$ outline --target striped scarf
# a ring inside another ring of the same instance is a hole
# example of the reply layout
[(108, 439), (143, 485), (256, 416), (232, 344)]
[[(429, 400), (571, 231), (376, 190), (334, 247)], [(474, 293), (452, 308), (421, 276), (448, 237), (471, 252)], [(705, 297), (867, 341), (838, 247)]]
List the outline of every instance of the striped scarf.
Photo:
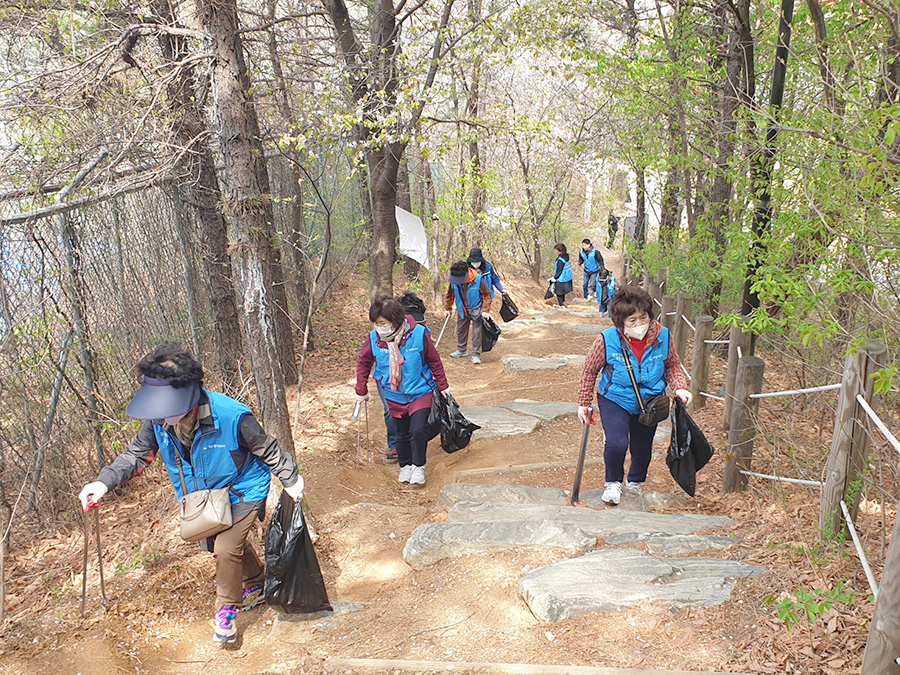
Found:
[(383, 338), (388, 347), (389, 353), (390, 386), (393, 391), (397, 391), (402, 380), (402, 367), (404, 360), (399, 348), (399, 343), (402, 338), (409, 329), (409, 323), (405, 318), (403, 324), (393, 333), (387, 337)]

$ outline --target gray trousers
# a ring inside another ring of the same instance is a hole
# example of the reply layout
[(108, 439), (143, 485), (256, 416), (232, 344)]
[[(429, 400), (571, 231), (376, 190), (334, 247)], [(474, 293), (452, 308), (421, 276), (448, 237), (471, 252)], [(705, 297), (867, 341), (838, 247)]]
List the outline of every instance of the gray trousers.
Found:
[(482, 306), (475, 308), (470, 308), (468, 312), (468, 317), (464, 318), (460, 318), (457, 311), (457, 349), (462, 352), (466, 350), (468, 341), (469, 328), (470, 322), (472, 325), (472, 356), (480, 356), (482, 349)]

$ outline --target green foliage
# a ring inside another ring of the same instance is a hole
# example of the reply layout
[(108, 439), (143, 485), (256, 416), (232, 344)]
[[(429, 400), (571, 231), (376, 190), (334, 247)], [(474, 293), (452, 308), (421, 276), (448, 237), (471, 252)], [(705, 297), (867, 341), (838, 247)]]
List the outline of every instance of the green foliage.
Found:
[(114, 571), (117, 576), (121, 576), (138, 569), (148, 569), (159, 565), (163, 560), (165, 553), (165, 549), (158, 549), (154, 544), (144, 548), (140, 540), (136, 540), (132, 547), (133, 556), (129, 560), (117, 562)]
[(794, 591), (791, 595), (782, 597), (776, 594), (766, 595), (763, 599), (764, 604), (771, 606), (778, 611), (779, 617), (789, 631), (800, 624), (804, 619), (810, 627), (815, 624), (819, 616), (831, 609), (835, 603), (852, 606), (859, 594), (851, 590), (845, 590), (846, 581), (841, 579), (837, 581), (836, 585), (831, 589), (816, 588), (811, 591), (801, 588)]

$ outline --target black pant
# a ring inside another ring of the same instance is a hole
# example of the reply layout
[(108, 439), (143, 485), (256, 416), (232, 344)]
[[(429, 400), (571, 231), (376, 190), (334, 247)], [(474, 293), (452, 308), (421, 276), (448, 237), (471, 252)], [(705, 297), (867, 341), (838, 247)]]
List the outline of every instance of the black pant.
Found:
[(598, 395), (598, 406), (605, 437), (604, 457), (605, 469), (605, 481), (610, 482), (624, 482), (624, 463), (626, 454), (630, 449), (631, 461), (628, 477), (628, 481), (641, 483), (646, 481), (648, 468), (651, 460), (653, 439), (658, 425), (650, 427), (638, 423), (639, 415), (630, 413), (615, 403)]
[(564, 306), (565, 304), (565, 295), (557, 295), (558, 305), (560, 306)]
[(397, 444), (398, 462), (401, 467), (411, 464), (418, 467), (424, 467), (426, 462), (426, 451), (428, 440), (426, 428), (430, 408), (425, 408), (410, 415), (406, 414), (402, 417), (394, 419), (397, 434), (396, 438)]

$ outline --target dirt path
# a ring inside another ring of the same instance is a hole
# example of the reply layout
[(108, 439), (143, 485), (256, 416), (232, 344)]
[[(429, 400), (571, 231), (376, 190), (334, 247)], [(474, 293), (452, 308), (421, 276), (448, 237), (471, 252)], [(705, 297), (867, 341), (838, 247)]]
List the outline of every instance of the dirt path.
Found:
[[(104, 614), (98, 603), (95, 566), (90, 576), (88, 619), (79, 618), (81, 530), (76, 526), (36, 542), (28, 555), (19, 556), (11, 576), (21, 579), (10, 597), (11, 618), (0, 644), (0, 672), (47, 673), (320, 673), (327, 657), (561, 664), (592, 666), (766, 672), (845, 672), (803, 669), (803, 658), (762, 599), (778, 582), (772, 578), (740, 580), (729, 604), (709, 609), (684, 609), (674, 613), (664, 606), (647, 605), (607, 614), (593, 614), (550, 625), (538, 622), (518, 596), (515, 584), (526, 571), (563, 559), (558, 552), (516, 552), (451, 559), (417, 572), (402, 560), (403, 545), (417, 525), (445, 517), (435, 504), (438, 493), (460, 470), (570, 460), (576, 457), (581, 428), (574, 418), (546, 423), (530, 435), (474, 441), (466, 450), (447, 456), (434, 441), (429, 448), (426, 486), (419, 490), (397, 485), (397, 466), (381, 460), (386, 447), (377, 399), (369, 404), (371, 457), (356, 458), (356, 425), (351, 423), (353, 367), (359, 344), (368, 329), (364, 292), (337, 289), (349, 299), (325, 318), (328, 325), (308, 363), (307, 388), (297, 401), (302, 425), (296, 444), (319, 537), (317, 549), (332, 602), (339, 611), (332, 616), (285, 620), (267, 606), (242, 615), (239, 624), (242, 640), (226, 650), (210, 642), (213, 560), (177, 538), (174, 508), (162, 469), (155, 467), (103, 506), (104, 545), (111, 612)], [(601, 320), (558, 311), (551, 324), (500, 342), (480, 366), (448, 357), (454, 340), (446, 335), (441, 350), (453, 390), (463, 405), (491, 405), (518, 397), (554, 402), (575, 400), (578, 367), (508, 376), (500, 365), (503, 355), (586, 354), (595, 334), (574, 332), (568, 324), (595, 322), (601, 330)], [(801, 491), (780, 506), (763, 504), (757, 494), (729, 500), (720, 495), (722, 453), (699, 477), (698, 498), (678, 504), (677, 511), (732, 516), (740, 521), (736, 547), (711, 554), (769, 566), (784, 558), (764, 547), (770, 532), (762, 529), (763, 512), (788, 536), (794, 514), (810, 506)], [(480, 482), (571, 488), (572, 469), (550, 469), (489, 478)], [(669, 494), (677, 491), (657, 447), (646, 486)], [(522, 309), (543, 310), (534, 288), (513, 282), (511, 291)], [(835, 659), (859, 646), (859, 630), (840, 644), (818, 644), (819, 655)], [(602, 465), (585, 469), (583, 491), (602, 486)], [(66, 571), (53, 577), (56, 586), (48, 591), (44, 570), (57, 567)], [(600, 433), (592, 439), (588, 456), (600, 457)], [(853, 626), (855, 614), (839, 615), (840, 626)], [(716, 429), (712, 411), (697, 419)], [(713, 443), (721, 446), (720, 434), (711, 432)]]

